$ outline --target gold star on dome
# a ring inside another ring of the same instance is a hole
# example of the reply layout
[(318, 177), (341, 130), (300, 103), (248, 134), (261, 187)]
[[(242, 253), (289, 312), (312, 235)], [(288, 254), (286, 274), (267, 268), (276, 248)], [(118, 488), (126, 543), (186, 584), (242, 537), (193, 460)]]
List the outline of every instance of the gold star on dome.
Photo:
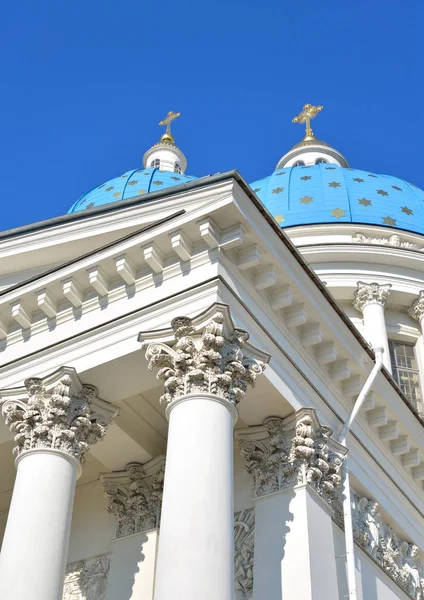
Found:
[(137, 184), (138, 182), (137, 180), (133, 180), (129, 182), (128, 181), (128, 185), (133, 186)]
[(413, 211), (409, 208), (406, 206), (402, 207), (401, 210), (402, 212), (407, 214), (408, 215), (414, 214), (413, 213)]
[(285, 174), (287, 173), (283, 171), (278, 173), (275, 175), (280, 176)]
[(180, 181), (181, 178), (174, 176), (173, 176), (170, 178), (176, 181)]
[(280, 187), (278, 187), (272, 190), (273, 195), (274, 194), (279, 194), (284, 191), (284, 188)]
[(117, 198), (118, 197), (121, 195), (121, 192), (117, 192), (113, 194), (113, 197)]
[(114, 186), (111, 186), (105, 189), (107, 190), (104, 191), (108, 192), (112, 190), (113, 188), (114, 190)]
[(104, 187), (105, 187), (106, 184), (101, 184), (103, 185), (98, 186), (98, 189), (100, 189)]
[(334, 167), (327, 167), (324, 169), (329, 170), (336, 170), (336, 168)]
[(335, 181), (328, 183), (329, 187), (335, 188), (340, 187), (341, 184), (337, 182), (333, 182)]
[(95, 206), (96, 205), (92, 202), (90, 203), (86, 206), (86, 209), (89, 209)]
[(309, 180), (313, 177), (309, 176), (304, 176), (299, 179), (305, 181), (308, 180)]
[(391, 187), (397, 191), (402, 191), (402, 188), (398, 187), (399, 186), (392, 185)]
[(354, 178), (353, 181), (360, 182), (364, 182), (364, 180), (360, 178)]
[(143, 189), (139, 189), (138, 191), (137, 189), (137, 193), (140, 195), (147, 193), (145, 192), (147, 191)]
[(256, 194), (260, 191), (261, 191), (261, 188), (256, 188), (252, 191)]
[(370, 173), (369, 172), (368, 176), (373, 178), (377, 178), (377, 175)]
[(389, 195), (387, 191), (380, 189), (378, 191), (377, 189), (377, 194), (381, 195), (382, 196), (387, 196)]
[(367, 206), (371, 205), (372, 203), (371, 201), (365, 198), (361, 198), (363, 199), (358, 199), (358, 203), (366, 207)]
[(338, 208), (331, 210), (331, 216), (332, 216), (338, 219), (344, 216), (345, 216), (345, 210)]
[(146, 172), (142, 174), (145, 176), (150, 176), (150, 172)]
[(313, 197), (305, 196), (301, 198), (300, 197), (300, 202), (304, 204), (308, 204), (312, 202), (313, 202)]
[(384, 224), (391, 226), (394, 226), (396, 224), (396, 220), (393, 219), (389, 216), (382, 218)]
[(157, 185), (158, 186), (163, 184), (163, 182), (159, 180), (155, 180), (154, 182), (153, 180), (153, 184)]
[(284, 215), (275, 215), (275, 217), (274, 217), (277, 223), (280, 223), (284, 222)]
[(125, 174), (121, 176), (121, 178), (125, 178), (128, 176)]

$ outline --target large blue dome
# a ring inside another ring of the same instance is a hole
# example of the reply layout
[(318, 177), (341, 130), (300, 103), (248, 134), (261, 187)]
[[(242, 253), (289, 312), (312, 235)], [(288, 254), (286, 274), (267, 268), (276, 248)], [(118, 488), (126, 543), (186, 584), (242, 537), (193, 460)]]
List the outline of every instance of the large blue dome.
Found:
[(194, 180), (196, 177), (169, 171), (163, 171), (153, 168), (147, 168), (145, 169), (131, 170), (118, 177), (112, 179), (101, 185), (94, 188), (90, 191), (79, 198), (69, 210), (68, 213), (72, 213), (83, 210), (107, 204), (171, 187)]
[(253, 190), (282, 227), (310, 224), (347, 222), (352, 223), (385, 226), (424, 234), (424, 191), (398, 178), (386, 175), (380, 175), (360, 170), (341, 167), (335, 164), (321, 163), (309, 166), (282, 167), (271, 175), (250, 184)]

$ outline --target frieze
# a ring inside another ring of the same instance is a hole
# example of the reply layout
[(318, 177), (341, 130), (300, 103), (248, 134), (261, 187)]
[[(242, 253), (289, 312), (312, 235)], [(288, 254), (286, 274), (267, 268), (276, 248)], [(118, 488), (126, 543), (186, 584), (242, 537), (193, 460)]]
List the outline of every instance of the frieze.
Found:
[(359, 233), (355, 233), (352, 238), (352, 242), (358, 244), (388, 245), (388, 246), (404, 248), (424, 252), (424, 248), (412, 243), (402, 240), (400, 236), (396, 234), (394, 234), (388, 237), (369, 237)]
[(234, 524), (234, 592), (235, 600), (252, 600), (253, 596), (253, 579), (254, 557), (255, 514), (253, 508), (240, 511), (235, 513)]
[(62, 600), (104, 600), (106, 596), (110, 563), (108, 555), (102, 555), (89, 560), (80, 561), (68, 565), (66, 571)]

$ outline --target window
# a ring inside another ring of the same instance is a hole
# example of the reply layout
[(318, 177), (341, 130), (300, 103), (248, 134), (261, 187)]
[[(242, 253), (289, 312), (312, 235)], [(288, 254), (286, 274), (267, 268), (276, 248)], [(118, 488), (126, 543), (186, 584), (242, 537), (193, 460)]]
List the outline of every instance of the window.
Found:
[(327, 164), (328, 162), (328, 161), (322, 158), (318, 158), (315, 163), (316, 164), (320, 164), (322, 163)]
[(296, 161), (293, 166), (303, 166), (305, 165), (304, 161), (298, 160), (300, 161)]
[(424, 416), (423, 406), (421, 396), (418, 365), (415, 355), (413, 344), (390, 340), (389, 343), (392, 369), (394, 378), (405, 395), (413, 407), (420, 415)]
[(155, 168), (159, 169), (160, 167), (160, 159), (153, 159), (155, 160), (151, 161), (150, 168)]
[(174, 172), (177, 173), (181, 174), (182, 170), (181, 172), (181, 167), (179, 162), (175, 162), (174, 167)]

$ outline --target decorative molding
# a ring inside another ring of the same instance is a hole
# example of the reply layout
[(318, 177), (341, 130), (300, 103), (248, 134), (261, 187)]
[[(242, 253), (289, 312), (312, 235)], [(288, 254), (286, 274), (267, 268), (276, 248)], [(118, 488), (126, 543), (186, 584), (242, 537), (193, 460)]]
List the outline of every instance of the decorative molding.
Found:
[(395, 234), (388, 237), (368, 237), (356, 232), (352, 238), (352, 242), (358, 244), (388, 245), (393, 247), (397, 247), (411, 249), (415, 250), (424, 251), (424, 247), (420, 247), (417, 245), (406, 241), (402, 241), (402, 239), (399, 235)]
[(104, 436), (109, 425), (117, 413), (116, 407), (98, 398), (98, 391), (94, 386), (81, 384), (75, 369), (68, 367), (64, 367), (43, 378), (32, 378), (25, 380), (24, 387), (0, 390), (0, 404), (6, 424), (15, 435), (14, 453), (17, 457), (24, 451), (36, 449), (53, 449), (63, 451), (83, 463), (86, 451)]
[(413, 318), (419, 322), (424, 318), (424, 290), (421, 290), (417, 298), (413, 302), (409, 310), (408, 309), (408, 314)]
[(154, 528), (159, 527), (162, 500), (165, 463), (165, 456), (160, 456), (144, 464), (133, 462), (127, 464), (125, 470), (101, 475), (106, 495), (109, 501), (108, 512), (114, 515), (117, 521), (116, 532), (116, 537), (120, 538)]
[(190, 394), (210, 394), (218, 396), (236, 406), (243, 398), (249, 385), (253, 387), (256, 379), (263, 371), (270, 356), (247, 343), (249, 335), (246, 331), (235, 328), (227, 304), (214, 304), (208, 310), (194, 318), (180, 317), (173, 319), (171, 325), (172, 329), (140, 333), (139, 338), (143, 345), (147, 345), (146, 358), (149, 362), (149, 369), (158, 368), (157, 379), (164, 381), (165, 392), (160, 401), (169, 404), (180, 397)]
[(81, 561), (67, 565), (62, 600), (103, 600), (106, 596), (110, 563), (108, 555), (102, 555), (90, 560)]
[(358, 288), (355, 293), (353, 305), (358, 311), (362, 312), (367, 305), (371, 303), (375, 303), (380, 305), (384, 308), (386, 304), (392, 284), (385, 284), (381, 285), (376, 282), (366, 283), (358, 280), (357, 284)]
[(309, 484), (331, 505), (336, 495), (336, 490), (341, 483), (340, 469), (347, 450), (331, 437), (333, 432), (329, 427), (322, 426), (319, 422), (314, 409), (304, 408), (286, 418), (272, 417), (266, 419), (262, 427), (252, 427), (236, 430), (236, 434), (246, 466), (246, 471), (254, 477), (254, 495), (258, 497), (302, 484)]
[[(383, 522), (381, 515), (378, 511), (378, 503), (365, 497), (352, 493), (352, 510), (354, 537), (355, 541), (404, 591), (414, 600), (424, 600), (424, 564), (419, 549), (415, 544), (399, 538), (388, 524)], [(343, 511), (341, 505), (341, 495), (336, 504), (334, 519), (343, 529)]]
[(253, 508), (235, 512), (234, 527), (234, 600), (252, 600), (253, 596), (253, 580), (254, 558), (255, 515)]

